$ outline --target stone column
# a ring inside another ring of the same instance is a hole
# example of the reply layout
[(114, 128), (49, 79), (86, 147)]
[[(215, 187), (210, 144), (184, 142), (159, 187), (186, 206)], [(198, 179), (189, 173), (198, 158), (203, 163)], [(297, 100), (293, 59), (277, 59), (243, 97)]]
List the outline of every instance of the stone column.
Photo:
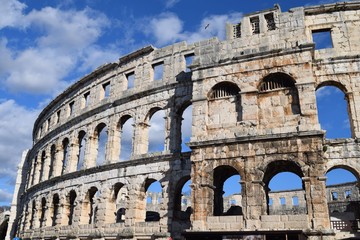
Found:
[(251, 229), (253, 230), (261, 228), (260, 215), (266, 215), (267, 211), (266, 194), (264, 190), (264, 183), (259, 180), (252, 181), (242, 184), (246, 187), (241, 191), (245, 190), (243, 201), (246, 204), (243, 206), (244, 212), (245, 224), (247, 229)]
[(67, 173), (76, 171), (77, 169), (77, 165), (79, 158), (79, 145), (77, 136), (71, 139), (71, 143), (69, 145), (68, 161), (67, 164), (66, 168), (67, 168), (65, 172)]
[(359, 138), (360, 136), (360, 106), (359, 108), (360, 101), (360, 97), (359, 93), (347, 92), (346, 95), (347, 102), (348, 104), (348, 111), (350, 126), (353, 139), (354, 138)]
[(120, 133), (116, 124), (111, 124), (108, 128), (108, 139), (106, 148), (106, 152), (105, 154), (107, 163), (115, 163), (119, 160), (120, 148)]
[(41, 163), (41, 158), (38, 157), (40, 156), (36, 156), (34, 160), (35, 161), (36, 161), (34, 169), (34, 176), (33, 185), (37, 184), (37, 182), (38, 184), (40, 179)]
[(145, 154), (148, 152), (148, 130), (150, 125), (146, 123), (142, 122), (135, 124), (134, 133), (134, 139), (133, 143), (134, 151), (134, 155), (138, 155)]
[(62, 145), (61, 141), (60, 143), (57, 142), (55, 146), (56, 147), (55, 152), (55, 157), (53, 165), (53, 176), (56, 177), (56, 176), (60, 176), (62, 172), (63, 162), (63, 152)]
[(164, 147), (164, 152), (168, 153), (170, 152), (170, 148), (171, 138), (170, 139), (172, 119), (170, 115), (170, 108), (168, 108), (164, 110), (165, 114), (164, 120), (165, 118), (164, 135), (165, 133), (164, 140), (165, 138)]
[(182, 117), (176, 113), (172, 112), (169, 113), (170, 123), (170, 133), (169, 131), (170, 144), (169, 148), (170, 152), (174, 153), (181, 152), (182, 135), (181, 130)]
[(44, 181), (49, 179), (49, 174), (51, 161), (50, 154), (50, 149), (46, 149), (48, 150), (45, 150), (45, 158), (43, 170), (42, 180)]
[(96, 166), (97, 150), (97, 143), (98, 139), (97, 137), (89, 136), (88, 137), (87, 142), (85, 150), (84, 166), (84, 170), (85, 169), (91, 168)]

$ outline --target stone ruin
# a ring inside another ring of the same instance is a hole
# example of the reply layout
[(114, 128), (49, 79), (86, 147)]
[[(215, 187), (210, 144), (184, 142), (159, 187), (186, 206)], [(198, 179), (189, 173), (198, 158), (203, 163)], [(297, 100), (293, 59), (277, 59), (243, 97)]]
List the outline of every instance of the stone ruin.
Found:
[[(214, 38), (190, 44), (182, 42), (159, 49), (148, 46), (120, 58), (117, 62), (103, 65), (68, 88), (45, 107), (36, 120), (33, 131), (33, 147), (24, 154), (19, 167), (7, 238), (18, 237), (26, 239), (330, 239), (359, 236), (358, 229), (359, 208), (357, 199), (344, 199), (353, 206), (344, 210), (354, 211), (345, 218), (331, 210), (343, 207), (335, 206), (326, 187), (326, 173), (337, 168), (347, 169), (359, 179), (360, 173), (360, 99), (360, 0), (330, 4), (293, 8), (283, 13), (279, 6), (244, 16), (237, 24), (227, 24), (227, 37), (224, 41)], [(331, 140), (326, 138), (326, 133), (319, 123), (315, 91), (324, 86), (335, 86), (346, 95), (352, 138)], [(280, 172), (292, 172), (301, 179), (303, 188), (294, 192), (302, 209), (298, 211), (283, 211), (270, 201), (277, 193), (269, 192), (269, 181)], [(223, 187), (225, 180), (234, 175), (240, 175), (241, 192), (238, 196), (238, 207), (228, 215), (224, 204)], [(150, 152), (152, 119), (159, 112), (163, 114), (164, 128), (163, 149)], [(183, 148), (182, 127), (184, 112), (191, 107), (191, 139), (187, 142), (190, 152)], [(122, 142), (129, 134), (122, 128), (131, 120), (131, 154), (121, 161), (119, 157), (124, 150)], [(157, 181), (162, 188), (155, 207), (150, 209), (148, 204), (149, 186)], [(190, 180), (190, 207), (183, 208), (182, 187)], [(322, 46), (314, 36), (319, 33), (328, 38), (330, 45)], [(358, 181), (351, 191), (358, 194)]]

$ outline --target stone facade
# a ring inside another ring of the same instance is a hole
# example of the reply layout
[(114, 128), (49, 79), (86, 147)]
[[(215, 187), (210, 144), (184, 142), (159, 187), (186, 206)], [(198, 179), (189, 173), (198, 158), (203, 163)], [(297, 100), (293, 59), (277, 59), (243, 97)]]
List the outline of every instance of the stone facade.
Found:
[[(183, 42), (159, 49), (148, 46), (120, 58), (118, 62), (103, 65), (71, 86), (49, 104), (40, 114), (34, 125), (33, 136), (34, 145), (27, 153), (20, 169), (10, 222), (9, 239), (15, 235), (25, 239), (184, 239), (245, 239), (250, 236), (261, 239), (287, 235), (288, 239), (337, 239), (336, 230), (331, 226), (325, 182), (327, 172), (336, 168), (347, 168), (359, 179), (360, 173), (360, 154), (358, 140), (360, 133), (360, 0), (310, 7), (298, 7), (282, 13), (279, 6), (246, 16), (237, 24), (227, 24), (227, 38), (224, 42), (214, 38), (191, 44)], [(328, 85), (336, 86), (346, 94), (352, 134), (352, 139), (327, 140), (319, 124), (315, 93), (318, 88)], [(302, 179), (305, 211), (273, 216), (269, 210), (269, 183), (273, 176), (284, 171), (295, 173)], [(225, 180), (234, 175), (241, 175), (241, 206), (231, 215), (225, 214), (223, 202), (223, 185)], [(149, 131), (151, 117), (160, 110), (165, 113), (164, 150), (149, 153)], [(182, 152), (181, 124), (184, 110), (192, 105), (192, 134), (189, 144), (191, 152)], [(133, 120), (131, 157), (123, 161), (118, 160), (121, 153), (122, 128), (129, 119)], [(149, 210), (146, 206), (148, 186), (157, 180), (161, 186), (161, 200), (156, 209)], [(181, 209), (181, 188), (191, 179), (191, 209)], [(318, 32), (329, 33), (332, 45), (320, 50), (312, 35)], [(105, 131), (107, 138), (104, 156), (99, 156), (100, 135)], [(186, 59), (192, 56), (193, 61), (187, 70)]]

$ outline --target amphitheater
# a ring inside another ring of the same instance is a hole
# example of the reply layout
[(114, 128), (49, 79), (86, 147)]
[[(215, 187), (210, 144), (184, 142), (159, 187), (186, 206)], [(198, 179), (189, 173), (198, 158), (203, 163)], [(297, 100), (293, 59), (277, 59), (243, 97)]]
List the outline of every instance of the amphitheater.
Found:
[[(330, 4), (293, 8), (283, 13), (279, 6), (244, 16), (237, 24), (226, 24), (226, 41), (215, 38), (193, 43), (180, 42), (160, 49), (148, 46), (123, 56), (116, 62), (103, 65), (68, 88), (45, 107), (36, 120), (33, 130), (33, 147), (24, 154), (19, 167), (7, 238), (19, 237), (23, 239), (272, 239), (340, 239), (359, 237), (359, 197), (358, 182), (326, 188), (326, 174), (333, 169), (341, 168), (349, 171), (359, 180), (360, 173), (360, 99), (360, 0)], [(325, 86), (335, 86), (345, 94), (352, 138), (327, 139), (325, 130), (320, 127), (315, 91)], [(290, 192), (270, 192), (269, 183), (274, 176), (283, 172), (295, 173), (302, 181), (302, 189)], [(224, 204), (223, 187), (225, 180), (235, 175), (240, 175), (241, 193), (232, 196), (232, 211)], [(163, 149), (155, 149), (151, 128), (157, 124), (151, 120), (160, 113), (163, 124)], [(184, 148), (183, 121), (186, 109), (190, 109), (191, 135)], [(288, 202), (295, 197), (299, 206), (287, 208), (287, 204), (276, 204), (274, 199), (282, 198)], [(315, 34), (323, 34), (331, 42), (326, 47), (315, 41)], [(124, 139), (131, 139), (131, 152), (126, 158), (119, 158), (125, 151)], [(147, 191), (153, 183), (160, 183), (160, 194)], [(181, 190), (190, 179), (190, 194), (184, 195)], [(131, 132), (122, 130), (127, 123)]]

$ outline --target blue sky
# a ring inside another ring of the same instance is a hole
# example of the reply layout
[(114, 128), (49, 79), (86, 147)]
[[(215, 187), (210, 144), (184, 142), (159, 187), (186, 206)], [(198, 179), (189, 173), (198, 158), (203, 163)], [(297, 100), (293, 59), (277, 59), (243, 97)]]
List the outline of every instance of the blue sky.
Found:
[[(137, 0), (41, 0), (0, 0), (0, 83), (0, 149), (2, 153), (0, 157), (0, 205), (7, 204), (11, 201), (16, 174), (16, 167), (19, 162), (23, 150), (31, 147), (32, 142), (31, 137), (33, 123), (42, 108), (53, 98), (71, 84), (104, 63), (113, 62), (123, 55), (149, 44), (159, 48), (180, 41), (187, 40), (192, 42), (213, 37), (225, 38), (225, 22), (239, 22), (243, 14), (249, 13), (273, 7), (275, 3), (279, 3), (283, 12), (292, 7), (307, 5), (314, 5), (332, 2), (328, 1), (279, 0), (275, 1), (255, 0), (251, 2), (227, 0), (218, 1), (162, 0), (143, 1)], [(208, 28), (203, 28), (210, 23)]]

